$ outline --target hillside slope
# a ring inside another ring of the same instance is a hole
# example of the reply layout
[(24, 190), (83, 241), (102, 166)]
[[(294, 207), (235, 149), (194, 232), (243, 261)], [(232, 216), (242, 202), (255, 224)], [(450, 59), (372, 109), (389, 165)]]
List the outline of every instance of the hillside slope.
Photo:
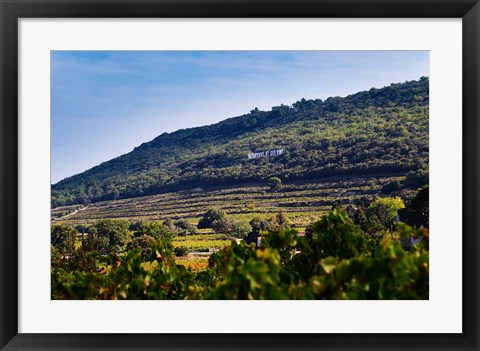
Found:
[[(320, 100), (301, 100), (290, 106), (278, 106), (269, 111), (252, 110), (249, 114), (227, 119), (213, 125), (179, 130), (172, 133), (164, 133), (148, 143), (144, 143), (129, 153), (108, 161), (80, 174), (67, 178), (52, 186), (52, 207), (63, 205), (133, 197), (209, 185), (228, 185), (263, 181), (275, 175), (285, 181), (307, 179), (336, 175), (377, 174), (392, 172), (403, 173), (428, 164), (428, 125), (429, 79), (424, 77), (416, 81), (394, 84), (381, 89), (372, 89), (342, 98), (336, 97)], [(248, 158), (249, 153), (260, 153), (271, 150), (283, 150), (269, 157)]]

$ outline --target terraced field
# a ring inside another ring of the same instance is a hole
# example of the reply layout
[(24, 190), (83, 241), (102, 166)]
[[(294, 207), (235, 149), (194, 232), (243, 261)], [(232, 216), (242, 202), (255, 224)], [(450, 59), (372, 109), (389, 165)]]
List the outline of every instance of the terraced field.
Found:
[(94, 203), (86, 207), (72, 206), (59, 207), (52, 210), (52, 221), (58, 223), (67, 223), (73, 225), (84, 224), (90, 224), (99, 219), (108, 218), (120, 218), (132, 221), (141, 220), (163, 220), (168, 217), (175, 220), (185, 219), (196, 225), (199, 219), (208, 208), (217, 207), (225, 210), (232, 219), (242, 221), (248, 221), (255, 216), (269, 218), (280, 210), (284, 211), (297, 228), (305, 227), (312, 221), (321, 217), (322, 213), (329, 209), (334, 201), (340, 201), (345, 204), (350, 203), (356, 198), (379, 195), (382, 186), (392, 181), (405, 179), (403, 176), (385, 176), (383, 177), (347, 178), (326, 179), (313, 182), (300, 182), (288, 184), (284, 184), (281, 190), (275, 193), (270, 192), (267, 185), (245, 185), (236, 187), (195, 189), (188, 191), (174, 192), (142, 197)]
[[(130, 221), (149, 220), (163, 220), (169, 217), (175, 220), (184, 219), (195, 225), (208, 208), (216, 207), (225, 210), (230, 218), (236, 221), (249, 222), (253, 217), (270, 218), (282, 209), (301, 234), (309, 223), (320, 218), (322, 214), (330, 209), (334, 201), (339, 201), (343, 204), (351, 203), (357, 198), (379, 195), (383, 186), (388, 183), (403, 180), (404, 176), (384, 176), (359, 178), (327, 179), (311, 182), (300, 182), (283, 185), (280, 191), (272, 193), (267, 185), (246, 185), (237, 187), (196, 189), (121, 200), (94, 203), (88, 206), (75, 205), (56, 208), (52, 210), (52, 222), (69, 224), (74, 226), (91, 224), (98, 220), (107, 218), (126, 219)], [(176, 258), (177, 263), (197, 271), (206, 269), (210, 254), (231, 243), (231, 236), (219, 233), (214, 233), (212, 229), (200, 229), (197, 235), (175, 236), (172, 242), (174, 247), (188, 247), (188, 255)]]
[(213, 233), (182, 236), (183, 237), (178, 236), (173, 239), (172, 243), (174, 247), (183, 246), (188, 248), (191, 253), (193, 252), (193, 256), (200, 258), (204, 258), (210, 256), (208, 254), (219, 250), (231, 243), (234, 239), (228, 235), (215, 233), (211, 232)]

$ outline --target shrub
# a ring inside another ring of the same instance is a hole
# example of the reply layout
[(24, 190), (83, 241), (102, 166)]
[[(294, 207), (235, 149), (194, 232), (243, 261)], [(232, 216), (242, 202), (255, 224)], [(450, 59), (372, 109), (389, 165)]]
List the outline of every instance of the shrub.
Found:
[(96, 222), (96, 223), (89, 227), (89, 234), (93, 237), (103, 238), (108, 240), (108, 247), (105, 248), (107, 252), (118, 252), (122, 251), (126, 244), (131, 238), (131, 233), (129, 230), (129, 222), (125, 220), (104, 219)]
[(220, 209), (217, 209), (213, 208), (206, 211), (202, 217), (197, 225), (198, 229), (212, 228), (212, 223), (215, 221), (221, 221), (219, 222), (226, 220), (226, 216), (227, 216), (226, 212)]
[(146, 261), (150, 259), (154, 248), (156, 246), (157, 240), (151, 236), (147, 235), (143, 235), (138, 237), (136, 237), (132, 239), (127, 243), (126, 250), (129, 251), (136, 248), (140, 249), (142, 252), (142, 258), (145, 262)]
[(189, 252), (189, 249), (185, 246), (178, 246), (180, 247), (175, 247), (174, 252), (175, 256), (180, 257), (186, 256)]
[(282, 187), (282, 183), (280, 178), (276, 177), (271, 177), (269, 180), (269, 184), (270, 190), (271, 192), (275, 192), (279, 191)]

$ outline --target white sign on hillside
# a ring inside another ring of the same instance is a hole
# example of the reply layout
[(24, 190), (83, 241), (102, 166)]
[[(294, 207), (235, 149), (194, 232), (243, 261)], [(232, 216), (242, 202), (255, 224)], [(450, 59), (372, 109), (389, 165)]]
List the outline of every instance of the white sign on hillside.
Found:
[(272, 150), (255, 153), (249, 153), (248, 155), (248, 159), (253, 159), (261, 157), (266, 157), (277, 156), (283, 154), (283, 149), (275, 149), (277, 150)]

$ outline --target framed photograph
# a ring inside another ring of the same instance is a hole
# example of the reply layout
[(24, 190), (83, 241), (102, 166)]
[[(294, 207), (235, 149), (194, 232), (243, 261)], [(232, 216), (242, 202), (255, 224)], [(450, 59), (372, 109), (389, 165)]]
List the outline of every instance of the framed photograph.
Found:
[(0, 346), (2, 350), (51, 349), (161, 349), (319, 349), (430, 349), (479, 350), (478, 157), (480, 6), (476, 0), (379, 1), (161, 1), (0, 1), (1, 21), (1, 265)]

